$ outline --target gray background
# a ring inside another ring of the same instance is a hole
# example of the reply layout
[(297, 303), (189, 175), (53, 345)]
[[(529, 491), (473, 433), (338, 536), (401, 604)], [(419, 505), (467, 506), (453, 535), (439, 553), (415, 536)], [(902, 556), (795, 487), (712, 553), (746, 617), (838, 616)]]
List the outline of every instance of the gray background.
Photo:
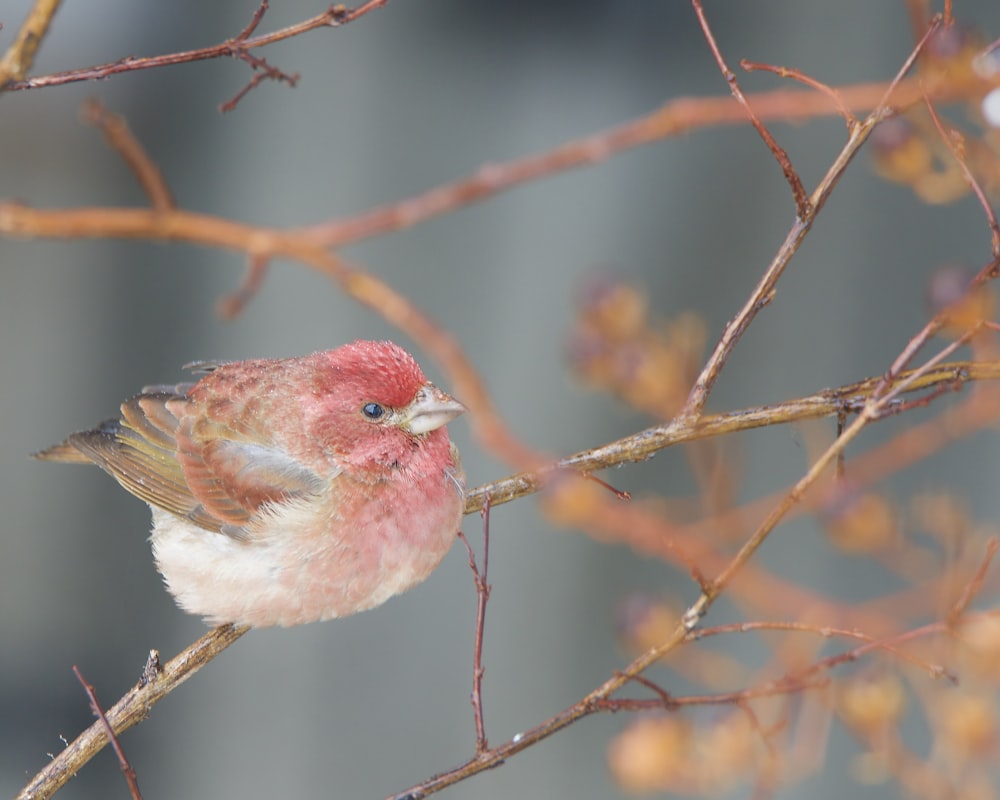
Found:
[[(685, 2), (480, 3), (396, 2), (345, 29), (315, 32), (264, 52), (274, 65), (303, 75), (298, 89), (265, 83), (226, 116), (216, 109), (251, 77), (244, 64), (226, 60), (122, 76), (106, 81), (0, 98), (0, 195), (44, 207), (145, 203), (120, 159), (77, 116), (82, 99), (93, 94), (126, 118), (163, 169), (182, 207), (266, 225), (298, 225), (361, 211), (467, 174), (482, 164), (536, 152), (647, 112), (673, 97), (727, 92)], [(239, 320), (225, 324), (212, 314), (216, 298), (237, 286), (244, 265), (234, 254), (185, 246), (113, 241), (55, 243), (0, 240), (0, 673), (0, 795), (9, 795), (92, 719), (69, 667), (77, 663), (108, 705), (136, 679), (149, 647), (169, 657), (202, 633), (202, 623), (179, 612), (161, 587), (145, 542), (149, 512), (98, 471), (34, 463), (26, 455), (106, 416), (142, 384), (180, 379), (179, 365), (193, 359), (296, 355), (363, 337), (405, 338), (298, 264), (275, 263), (263, 291)], [(410, 230), (350, 248), (347, 254), (387, 280), (456, 334), (486, 376), (496, 404), (517, 434), (556, 454), (597, 444), (647, 425), (648, 420), (578, 386), (566, 368), (565, 345), (578, 289), (588, 274), (608, 267), (645, 287), (660, 314), (697, 309), (717, 336), (788, 231), (793, 209), (780, 172), (751, 129), (706, 130), (618, 156), (604, 164), (533, 184)], [(464, 760), (474, 744), (468, 696), (475, 601), (463, 551), (456, 546), (428, 583), (372, 612), (334, 623), (252, 633), (161, 705), (123, 740), (147, 797), (381, 797)], [(718, 410), (777, 400), (881, 372), (923, 320), (925, 277), (945, 260), (978, 266), (988, 258), (988, 232), (972, 199), (935, 209), (873, 176), (862, 158), (852, 167), (769, 307), (741, 344), (712, 401)], [(496, 510), (486, 653), (487, 730), (495, 744), (574, 702), (627, 660), (615, 646), (614, 604), (634, 588), (696, 596), (686, 579), (656, 562), (549, 527), (532, 499)], [(834, 85), (892, 75), (911, 48), (910, 26), (901, 1), (709, 3), (708, 11), (726, 55), (795, 66)], [(215, 43), (243, 28), (254, 2), (66, 2), (35, 67), (38, 74), (139, 54), (170, 52)], [(626, 717), (592, 718), (451, 792), (455, 797), (607, 797), (619, 794), (605, 769), (604, 748)], [(997, 515), (993, 436), (953, 448), (895, 483), (904, 491), (934, 481), (961, 486), (981, 516)], [(801, 472), (806, 453), (790, 430), (772, 430), (743, 438), (744, 497), (778, 489)], [(820, 561), (807, 523), (794, 523), (767, 556), (793, 578), (827, 590), (856, 590), (856, 563)], [(843, 143), (841, 120), (772, 127), (811, 187)], [(681, 494), (693, 490), (681, 452), (613, 476), (623, 488)], [(810, 797), (877, 796), (887, 791), (850, 784), (843, 765), (853, 746), (838, 739), (823, 777), (786, 792)], [(111, 754), (101, 754), (59, 797), (126, 796)], [(504, 467), (478, 449), (461, 421), (453, 426), (473, 485), (506, 474)], [(993, 0), (955, 4), (992, 39), (1000, 33), (1000, 9)], [(275, 2), (261, 32), (318, 13), (322, 3)], [(0, 9), (5, 47), (29, 3), (9, 0)], [(779, 86), (773, 76), (745, 76), (747, 90)]]

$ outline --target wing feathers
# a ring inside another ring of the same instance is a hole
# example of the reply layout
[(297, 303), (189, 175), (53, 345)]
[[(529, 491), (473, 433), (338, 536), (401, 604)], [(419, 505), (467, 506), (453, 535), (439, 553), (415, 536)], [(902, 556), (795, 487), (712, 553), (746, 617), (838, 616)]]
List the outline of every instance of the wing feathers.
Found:
[(125, 489), (150, 504), (187, 519), (207, 530), (243, 537), (243, 527), (264, 504), (320, 492), (323, 483), (319, 476), (279, 448), (249, 439), (237, 416), (235, 430), (217, 418), (210, 419), (203, 406), (172, 390), (190, 387), (155, 386), (122, 403), (120, 419), (107, 420), (95, 429), (73, 434), (64, 442), (37, 453), (35, 458), (72, 462), (93, 462), (113, 476)]

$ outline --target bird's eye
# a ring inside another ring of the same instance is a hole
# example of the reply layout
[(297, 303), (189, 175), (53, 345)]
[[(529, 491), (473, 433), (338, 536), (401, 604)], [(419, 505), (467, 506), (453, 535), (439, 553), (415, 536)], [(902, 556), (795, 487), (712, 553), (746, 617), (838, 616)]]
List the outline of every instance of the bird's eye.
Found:
[(385, 412), (384, 407), (379, 404), (373, 402), (369, 402), (362, 407), (362, 413), (371, 420), (377, 420), (384, 416)]

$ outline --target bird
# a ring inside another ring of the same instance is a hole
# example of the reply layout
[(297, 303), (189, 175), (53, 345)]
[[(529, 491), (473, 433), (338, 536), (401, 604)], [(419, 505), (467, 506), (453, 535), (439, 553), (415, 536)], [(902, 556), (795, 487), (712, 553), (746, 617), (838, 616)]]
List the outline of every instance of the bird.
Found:
[(151, 507), (153, 557), (170, 594), (184, 611), (202, 616), (208, 625), (289, 626), (347, 616), (379, 605), (425, 580), (457, 538), (464, 509), (464, 471), (445, 425), (467, 409), (428, 380), (411, 354), (391, 341), (359, 341), (301, 357), (187, 364), (204, 375), (195, 383), (148, 386), (122, 403), (119, 415), (33, 455), (40, 460), (96, 464)]

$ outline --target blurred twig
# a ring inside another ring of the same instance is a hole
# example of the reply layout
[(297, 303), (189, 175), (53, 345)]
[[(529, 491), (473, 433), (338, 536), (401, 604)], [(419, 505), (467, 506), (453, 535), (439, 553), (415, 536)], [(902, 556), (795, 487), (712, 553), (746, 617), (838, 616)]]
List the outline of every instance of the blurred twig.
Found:
[(176, 206), (172, 193), (162, 172), (139, 141), (135, 137), (124, 118), (106, 110), (98, 100), (90, 99), (84, 104), (83, 117), (87, 122), (100, 128), (107, 142), (119, 155), (133, 173), (137, 181), (148, 196), (153, 209), (163, 211), (175, 208)]
[(0, 233), (11, 236), (65, 239), (94, 238), (129, 238), (186, 242), (223, 248), (246, 254), (251, 259), (291, 258), (326, 275), (337, 283), (344, 292), (362, 304), (377, 311), (389, 322), (415, 340), (439, 362), (449, 374), (453, 391), (472, 411), (474, 429), (483, 445), (511, 465), (522, 468), (541, 465), (543, 459), (508, 430), (494, 407), (484, 383), (456, 340), (407, 298), (379, 279), (357, 268), (320, 245), (292, 232), (253, 226), (209, 215), (179, 210), (161, 210), (89, 207), (63, 210), (38, 210), (16, 203), (0, 202)]

